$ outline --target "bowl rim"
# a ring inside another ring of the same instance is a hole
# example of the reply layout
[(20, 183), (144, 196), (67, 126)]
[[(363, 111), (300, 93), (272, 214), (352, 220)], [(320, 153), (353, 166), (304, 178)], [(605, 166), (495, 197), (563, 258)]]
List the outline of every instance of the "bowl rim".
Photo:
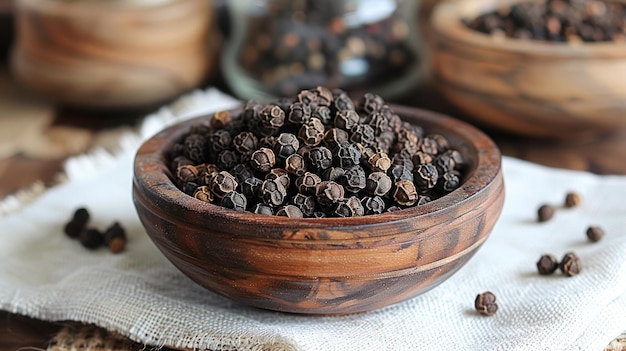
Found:
[[(489, 35), (469, 28), (460, 20), (464, 18), (473, 18), (477, 16), (505, 6), (509, 6), (517, 3), (533, 1), (537, 2), (537, 0), (456, 0), (440, 2), (434, 7), (431, 18), (431, 25), (438, 35), (437, 42), (453, 41), (459, 43), (497, 52), (521, 54), (529, 57), (556, 58), (574, 58), (583, 59), (587, 58), (622, 59), (626, 56), (626, 44), (618, 44), (610, 42), (582, 42), (578, 44), (558, 43), (536, 40), (523, 40), (504, 37), (495, 39)], [(624, 3), (624, 0), (617, 0)]]
[[(435, 112), (412, 107), (389, 104), (392, 109), (404, 119), (415, 118), (435, 126), (445, 126), (447, 134), (461, 140), (475, 153), (476, 161), (475, 167), (469, 172), (460, 187), (442, 197), (423, 205), (410, 207), (396, 211), (373, 215), (345, 218), (292, 218), (264, 215), (247, 212), (240, 212), (198, 200), (182, 192), (172, 181), (168, 175), (169, 167), (165, 162), (164, 154), (172, 144), (174, 139), (178, 139), (184, 135), (194, 123), (214, 113), (183, 121), (167, 127), (144, 142), (135, 154), (133, 181), (133, 193), (138, 192), (141, 196), (159, 200), (160, 210), (167, 212), (172, 209), (176, 209), (178, 213), (187, 211), (205, 213), (216, 221), (235, 222), (240, 224), (266, 226), (270, 223), (274, 226), (288, 225), (290, 228), (297, 227), (304, 229), (311, 228), (339, 230), (400, 221), (410, 218), (416, 219), (421, 216), (428, 216), (454, 209), (475, 198), (497, 183), (498, 178), (502, 176), (501, 153), (496, 144), (484, 133), (477, 128), (463, 121)], [(241, 236), (256, 238), (255, 231), (250, 231), (249, 235)], [(187, 221), (187, 217), (177, 219), (194, 225), (194, 221)], [(385, 233), (374, 233), (374, 237), (388, 235)]]

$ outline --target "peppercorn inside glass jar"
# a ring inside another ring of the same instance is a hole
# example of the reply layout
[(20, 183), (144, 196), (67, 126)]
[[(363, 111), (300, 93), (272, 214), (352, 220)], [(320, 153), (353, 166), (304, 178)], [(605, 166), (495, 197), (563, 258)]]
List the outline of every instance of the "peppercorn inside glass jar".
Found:
[(242, 98), (263, 100), (296, 95), (299, 91), (321, 85), (331, 88), (340, 88), (358, 95), (366, 91), (376, 93), (387, 99), (393, 99), (407, 93), (420, 82), (423, 76), (423, 66), (420, 61), (420, 42), (416, 28), (418, 0), (269, 0), (263, 1), (241, 0), (228, 2), (233, 24), (232, 32), (222, 57), (225, 79), (235, 94)]

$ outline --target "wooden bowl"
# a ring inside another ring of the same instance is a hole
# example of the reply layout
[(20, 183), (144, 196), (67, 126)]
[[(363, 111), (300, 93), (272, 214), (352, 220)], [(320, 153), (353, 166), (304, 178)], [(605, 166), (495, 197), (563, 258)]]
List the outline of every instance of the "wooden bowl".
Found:
[(619, 78), (626, 75), (626, 45), (614, 43), (585, 43), (576, 45), (504, 38), (497, 39), (470, 29), (460, 21), (465, 18), (471, 19), (501, 7), (513, 4), (521, 0), (462, 0), (442, 3), (436, 6), (431, 20), (435, 42), (431, 49), (433, 57), (433, 68), (437, 87), (446, 98), (477, 122), (506, 131), (527, 136), (566, 139), (573, 139), (626, 128), (626, 80)]
[(197, 200), (183, 193), (173, 183), (166, 156), (172, 147), (198, 120), (187, 121), (166, 129), (147, 141), (139, 149), (135, 159), (133, 192), (134, 202), (143, 226), (156, 245), (171, 262), (194, 281), (212, 291), (242, 303), (270, 310), (311, 314), (343, 314), (372, 310), (408, 299), (435, 287), (461, 268), (485, 241), (499, 216), (503, 205), (504, 193), (500, 152), (493, 142), (480, 131), (460, 121), (427, 111), (396, 106), (394, 110), (405, 120), (421, 125), (428, 132), (439, 133), (447, 137), (468, 161), (468, 168), (461, 186), (450, 194), (424, 205), (384, 214), (349, 218), (297, 219), (238, 212)]
[(162, 103), (200, 85), (214, 65), (209, 50), (211, 37), (212, 10), (210, 0), (123, 1), (19, 0), (16, 4), (16, 19), (17, 37), (12, 56), (12, 71), (23, 84), (46, 97), (61, 103), (91, 108), (130, 108), (152, 106)]

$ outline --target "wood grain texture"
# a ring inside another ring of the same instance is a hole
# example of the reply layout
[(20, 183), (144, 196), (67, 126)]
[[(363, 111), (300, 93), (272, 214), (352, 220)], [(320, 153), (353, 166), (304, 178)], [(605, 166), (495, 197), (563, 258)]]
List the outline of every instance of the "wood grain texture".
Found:
[(199, 201), (182, 193), (172, 182), (165, 154), (197, 120), (189, 121), (167, 129), (146, 142), (138, 152), (135, 161), (133, 195), (139, 216), (150, 237), (165, 255), (185, 274), (208, 289), (240, 302), (267, 309), (289, 312), (313, 314), (343, 314), (371, 310), (411, 298), (436, 286), (457, 271), (476, 251), (486, 239), (498, 218), (504, 202), (504, 191), (499, 150), (491, 140), (478, 130), (462, 122), (423, 110), (395, 106), (394, 110), (404, 119), (423, 126), (426, 131), (445, 135), (468, 161), (468, 170), (461, 187), (450, 194), (425, 205), (385, 214), (351, 218), (299, 219), (242, 213)]
[(204, 0), (173, 1), (158, 5), (135, 5), (122, 2), (41, 0), (22, 0), (17, 3), (16, 12), (17, 38), (15, 48), (12, 54), (12, 70), (22, 83), (52, 100), (77, 106), (114, 108), (137, 107), (161, 103), (195, 87), (205, 80), (208, 70), (213, 66), (212, 57), (208, 51), (211, 38), (212, 10), (210, 1)]
[(461, 22), (461, 18), (472, 18), (520, 0), (469, 0), (442, 3), (436, 6), (431, 21), (434, 33), (432, 49), (434, 74), (438, 88), (444, 96), (480, 123), (510, 132), (529, 136), (568, 139), (626, 128), (626, 81), (620, 78), (626, 74), (626, 45), (612, 43), (558, 44), (538, 41), (496, 38), (469, 29)]

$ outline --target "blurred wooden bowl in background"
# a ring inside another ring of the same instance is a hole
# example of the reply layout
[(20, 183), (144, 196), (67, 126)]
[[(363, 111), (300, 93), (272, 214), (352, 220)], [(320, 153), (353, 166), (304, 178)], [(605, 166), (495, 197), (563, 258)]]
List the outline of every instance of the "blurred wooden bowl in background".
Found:
[(216, 64), (208, 50), (212, 32), (212, 3), (207, 0), (127, 1), (18, 0), (16, 4), (16, 41), (11, 60), (12, 71), (19, 81), (42, 95), (60, 103), (91, 108), (118, 108), (141, 107), (159, 104), (198, 86), (206, 79), (209, 72)]
[(462, 23), (461, 19), (470, 19), (520, 0), (464, 0), (443, 2), (435, 7), (431, 20), (433, 34), (431, 50), (435, 84), (444, 97), (480, 124), (525, 136), (549, 138), (570, 139), (585, 138), (626, 128), (626, 63), (626, 45), (622, 43), (583, 43), (575, 45), (528, 40), (497, 38), (472, 30)]

